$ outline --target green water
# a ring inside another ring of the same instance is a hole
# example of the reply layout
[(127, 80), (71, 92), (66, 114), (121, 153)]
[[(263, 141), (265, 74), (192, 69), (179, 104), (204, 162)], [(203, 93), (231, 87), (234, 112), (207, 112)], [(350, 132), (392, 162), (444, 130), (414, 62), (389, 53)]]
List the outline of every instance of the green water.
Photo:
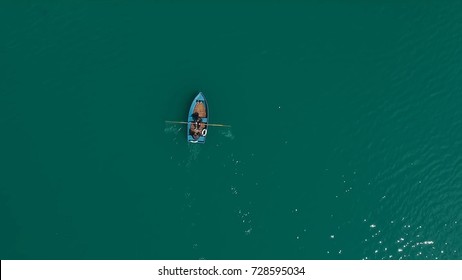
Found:
[[(256, 1), (249, 3), (198, 1), (194, 4), (176, 1), (1, 1), (0, 12), (0, 259), (462, 259), (462, 1), (375, 1), (306, 1)], [(164, 120), (185, 120), (191, 100), (199, 90), (204, 92), (209, 102), (211, 122), (229, 124), (232, 128), (210, 128), (206, 145), (187, 144), (183, 125), (165, 125)]]

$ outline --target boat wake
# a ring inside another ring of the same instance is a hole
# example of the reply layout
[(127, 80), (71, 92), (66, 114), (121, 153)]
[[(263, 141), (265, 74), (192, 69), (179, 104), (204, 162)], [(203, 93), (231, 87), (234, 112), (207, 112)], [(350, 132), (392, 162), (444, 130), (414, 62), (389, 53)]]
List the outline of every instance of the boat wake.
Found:
[(194, 144), (190, 144), (188, 145), (189, 151), (189, 155), (185, 165), (187, 167), (191, 166), (192, 163), (197, 160), (198, 157), (200, 153), (201, 147), (201, 145)]

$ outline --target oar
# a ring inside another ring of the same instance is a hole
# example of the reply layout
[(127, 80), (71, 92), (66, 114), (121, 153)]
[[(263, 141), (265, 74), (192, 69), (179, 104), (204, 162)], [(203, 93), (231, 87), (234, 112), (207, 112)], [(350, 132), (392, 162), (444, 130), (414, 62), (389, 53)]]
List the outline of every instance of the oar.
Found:
[[(220, 124), (207, 124), (208, 126), (223, 127), (231, 127), (230, 125)], [(188, 122), (178, 121), (165, 121), (166, 123), (181, 124), (188, 124)]]

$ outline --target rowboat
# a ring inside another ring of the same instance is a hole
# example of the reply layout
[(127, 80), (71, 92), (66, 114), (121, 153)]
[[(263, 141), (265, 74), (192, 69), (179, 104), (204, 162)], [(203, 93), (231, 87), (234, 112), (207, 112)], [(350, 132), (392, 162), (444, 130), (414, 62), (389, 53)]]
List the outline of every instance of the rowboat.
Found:
[(208, 127), (231, 127), (230, 125), (224, 124), (217, 124), (209, 123), (209, 112), (207, 102), (203, 93), (199, 92), (191, 104), (188, 116), (187, 121), (176, 121), (166, 120), (165, 122), (169, 124), (187, 124), (187, 141), (191, 143), (199, 143), (204, 144), (207, 136)]
[(203, 93), (199, 92), (192, 102), (189, 112), (188, 116), (187, 129), (187, 138), (188, 142), (193, 143), (199, 143), (204, 144), (206, 139), (209, 120), (209, 115), (207, 102)]

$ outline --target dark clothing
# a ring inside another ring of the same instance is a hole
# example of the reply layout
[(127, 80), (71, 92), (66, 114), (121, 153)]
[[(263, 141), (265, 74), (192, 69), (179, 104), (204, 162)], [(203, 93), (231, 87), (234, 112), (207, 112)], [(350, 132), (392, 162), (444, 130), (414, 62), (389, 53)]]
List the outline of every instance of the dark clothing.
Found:
[(198, 121), (199, 117), (199, 114), (200, 113), (196, 112), (192, 114), (192, 117), (194, 121)]

